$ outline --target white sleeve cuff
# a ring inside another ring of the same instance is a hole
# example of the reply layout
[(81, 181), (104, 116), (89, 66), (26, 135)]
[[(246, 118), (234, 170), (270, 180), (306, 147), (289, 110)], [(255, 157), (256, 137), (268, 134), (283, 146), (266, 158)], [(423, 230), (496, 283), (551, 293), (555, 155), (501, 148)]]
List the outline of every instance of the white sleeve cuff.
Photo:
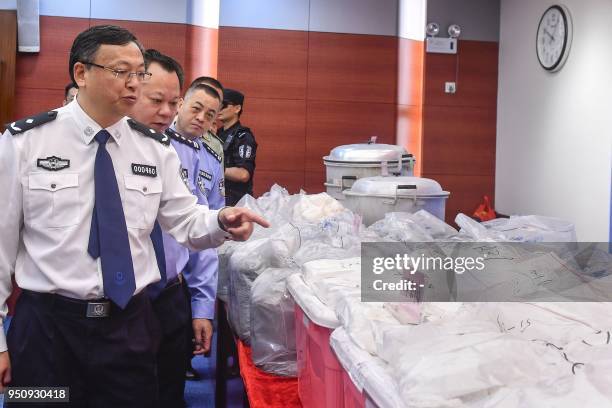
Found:
[(5, 337), (3, 322), (0, 321), (0, 352), (4, 352), (8, 350), (6, 340), (6, 335)]

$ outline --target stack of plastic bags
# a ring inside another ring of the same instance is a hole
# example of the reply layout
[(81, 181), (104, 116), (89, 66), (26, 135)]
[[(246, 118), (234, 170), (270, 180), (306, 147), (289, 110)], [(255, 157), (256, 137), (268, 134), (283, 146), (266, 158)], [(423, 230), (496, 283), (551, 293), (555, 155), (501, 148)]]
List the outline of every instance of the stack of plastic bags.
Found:
[(275, 185), (270, 191), (257, 199), (247, 195), (236, 205), (247, 207), (268, 219), (272, 226), (268, 229), (256, 228), (250, 240), (244, 243), (231, 243), (224, 245), (219, 252), (220, 260), (219, 297), (227, 302), (229, 322), (232, 328), (242, 341), (251, 345), (254, 363), (268, 372), (288, 376), (296, 376), (295, 339), (295, 330), (293, 322), (293, 302), (286, 290), (285, 282), (288, 276), (300, 271), (300, 266), (306, 262), (326, 256), (341, 257), (359, 256), (360, 250), (359, 232), (361, 227), (360, 218), (344, 208), (334, 199), (325, 193), (313, 195), (303, 194), (289, 195), (285, 189)]

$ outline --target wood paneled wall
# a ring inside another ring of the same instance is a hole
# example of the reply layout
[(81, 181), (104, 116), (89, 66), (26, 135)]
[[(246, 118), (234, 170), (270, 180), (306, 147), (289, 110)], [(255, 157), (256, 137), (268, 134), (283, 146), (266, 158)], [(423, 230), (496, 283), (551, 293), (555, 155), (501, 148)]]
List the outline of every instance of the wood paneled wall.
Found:
[(17, 23), (16, 12), (11, 10), (0, 10), (0, 106), (0, 132), (4, 131), (4, 125), (11, 120), (13, 116), (15, 92), (15, 74), (16, 54), (15, 56), (17, 33)]
[(87, 19), (61, 17), (54, 17), (40, 16), (40, 38), (41, 44), (39, 53), (17, 53), (16, 97), (15, 117), (19, 118), (61, 106), (64, 96), (64, 86), (70, 82), (68, 66), (70, 49), (75, 36), (90, 26)]
[(258, 144), (257, 169), (255, 175), (255, 194), (266, 192), (275, 181), (296, 193), (301, 188), (311, 193), (324, 191), (325, 171), (322, 159), (334, 146), (365, 141), (372, 135), (378, 135), (380, 143), (395, 143), (396, 123), (397, 38), (385, 36), (326, 33), (299, 31), (222, 27), (219, 31), (219, 60), (218, 75), (224, 86), (239, 90), (246, 95), (242, 123), (254, 131)]
[(16, 90), (14, 118), (19, 118), (61, 106), (65, 86), (70, 80), (68, 65), (70, 48), (75, 37), (91, 25), (104, 24), (115, 24), (126, 28), (133, 32), (145, 48), (154, 48), (175, 58), (184, 68), (187, 81), (196, 76), (215, 74), (217, 65), (216, 61), (218, 30), (182, 24), (92, 19), (46, 16), (40, 16), (41, 52), (32, 54), (18, 53), (16, 65)]
[[(498, 43), (479, 41), (459, 41), (458, 55), (436, 54), (426, 54), (425, 61), (422, 146), (422, 176), (437, 180), (451, 195), (446, 207), (446, 220), (451, 223), (459, 211), (471, 215), (485, 194), (494, 199), (496, 139), (497, 89), (498, 67)], [(444, 90), (444, 82), (457, 80), (457, 93), (447, 95)]]
[[(69, 80), (67, 65), (70, 47), (75, 36), (91, 24), (111, 23), (124, 26), (133, 31), (145, 46), (155, 48), (174, 57), (185, 67), (187, 79), (216, 72), (224, 85), (242, 91), (246, 96), (243, 123), (253, 129), (259, 145), (255, 186), (256, 194), (265, 193), (275, 181), (296, 193), (301, 187), (311, 193), (324, 191), (325, 169), (321, 158), (337, 145), (360, 142), (375, 134), (381, 143), (395, 143), (399, 139), (417, 159), (417, 174), (437, 180), (452, 194), (447, 206), (447, 220), (451, 221), (459, 211), (471, 214), (483, 194), (494, 195), (498, 44), (494, 42), (460, 41), (458, 55), (425, 54), (422, 42), (386, 36), (225, 27), (216, 30), (180, 24), (88, 19), (41, 16), (41, 52), (36, 54), (18, 53), (16, 63), (14, 119), (59, 106), (63, 98), (63, 88)], [(457, 72), (457, 92), (452, 95), (444, 93), (444, 82), (454, 80)], [(218, 68), (213, 53), (218, 40)]]

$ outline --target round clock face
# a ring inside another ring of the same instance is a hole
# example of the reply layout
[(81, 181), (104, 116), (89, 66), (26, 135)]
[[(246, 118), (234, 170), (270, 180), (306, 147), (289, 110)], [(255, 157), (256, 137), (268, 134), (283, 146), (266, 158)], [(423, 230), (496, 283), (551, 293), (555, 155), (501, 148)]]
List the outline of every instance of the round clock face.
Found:
[(565, 7), (558, 5), (554, 5), (547, 9), (544, 13), (539, 23), (537, 34), (536, 50), (539, 61), (542, 67), (549, 71), (558, 71), (563, 65), (568, 55), (571, 41), (571, 19), (569, 13)]

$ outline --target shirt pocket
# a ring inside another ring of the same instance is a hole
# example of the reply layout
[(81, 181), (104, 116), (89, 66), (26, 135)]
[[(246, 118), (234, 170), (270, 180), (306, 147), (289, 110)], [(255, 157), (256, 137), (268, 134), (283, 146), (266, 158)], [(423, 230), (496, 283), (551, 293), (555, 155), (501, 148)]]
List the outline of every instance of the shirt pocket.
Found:
[(151, 229), (157, 216), (162, 189), (162, 184), (160, 179), (140, 176), (124, 175), (124, 194), (123, 207), (126, 220), (126, 224), (129, 228), (146, 229)]
[(27, 176), (28, 184), (26, 191), (24, 211), (24, 215), (26, 222), (32, 225), (54, 228), (73, 226), (79, 222), (81, 209), (79, 191), (79, 181), (77, 173), (65, 173), (61, 174), (49, 173), (32, 173)]

